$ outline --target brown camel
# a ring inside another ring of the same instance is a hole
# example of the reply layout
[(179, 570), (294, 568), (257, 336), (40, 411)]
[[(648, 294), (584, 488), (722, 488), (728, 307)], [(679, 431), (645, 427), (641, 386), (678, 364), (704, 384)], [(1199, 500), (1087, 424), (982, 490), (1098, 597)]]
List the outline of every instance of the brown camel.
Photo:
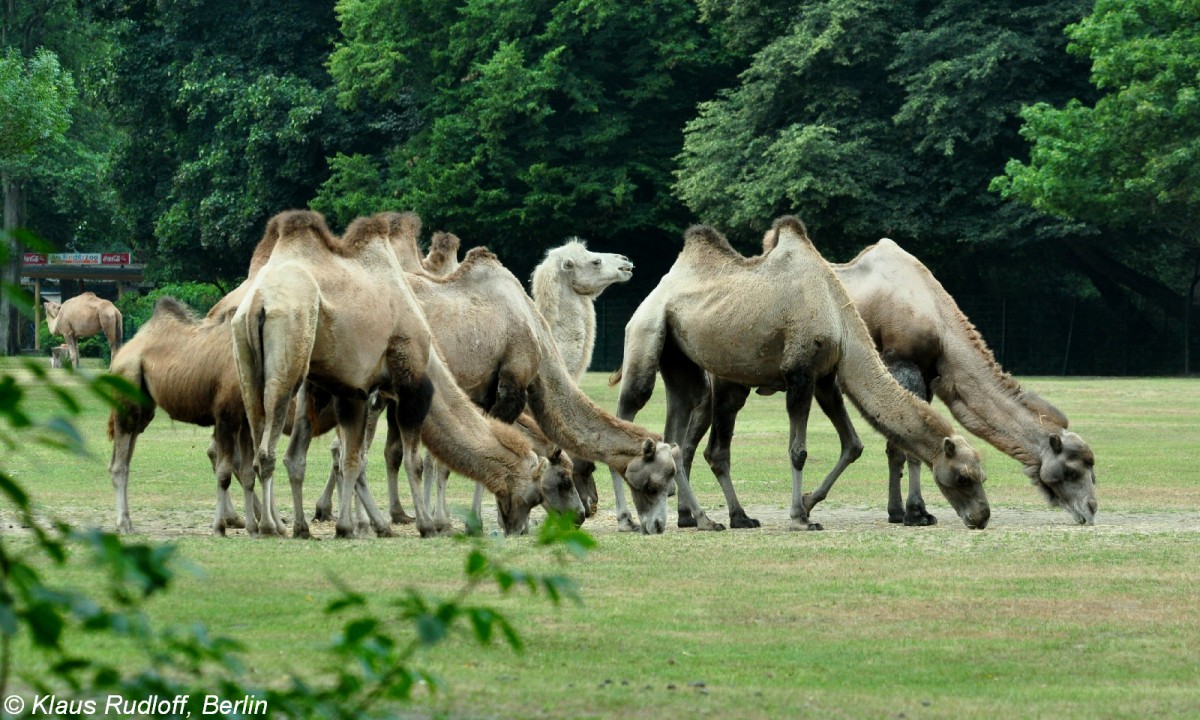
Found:
[(217, 508), (213, 523), (213, 532), (223, 535), (227, 527), (243, 527), (227, 495), (231, 474), (236, 475), (244, 491), (246, 503), (246, 528), (252, 534), (256, 532), (253, 457), (253, 450), (232, 353), (232, 337), (228, 317), (197, 319), (190, 310), (172, 298), (165, 297), (158, 300), (153, 316), (113, 357), (109, 372), (122, 378), (141, 391), (146, 403), (125, 397), (118, 398), (119, 407), (109, 414), (109, 435), (114, 444), (109, 470), (116, 493), (118, 531), (133, 532), (127, 497), (129, 467), (138, 437), (153, 419), (156, 408), (161, 408), (174, 420), (214, 428), (213, 442), (209, 452), (217, 482)]
[[(647, 508), (658, 503), (658, 478), (675, 474), (674, 449), (643, 428), (619, 421), (596, 406), (576, 387), (559, 356), (552, 333), (518, 280), (487, 249), (475, 248), (452, 275), (441, 279), (412, 272), (406, 276), (434, 331), (437, 345), (465, 393), (499, 419), (511, 422), (519, 417), (528, 397), (537, 392), (540, 403), (530, 405), (533, 417), (522, 419), (521, 426), (540, 425), (540, 433), (529, 431), (529, 436), (544, 448), (547, 440), (564, 449), (578, 466), (580, 459), (604, 461), (617, 470)], [(414, 257), (415, 233), (398, 231), (391, 236), (398, 257)], [(545, 408), (546, 401), (556, 406), (554, 413)], [(393, 227), (410, 229), (414, 226), (393, 223)], [(654, 530), (652, 521), (645, 529)]]
[(421, 262), (422, 267), (426, 273), (439, 277), (447, 276), (454, 272), (459, 266), (458, 253), (461, 243), (460, 239), (452, 233), (440, 232), (435, 232), (431, 238), (430, 249), (426, 256)]
[[(1024, 465), (1024, 472), (1051, 505), (1065, 509), (1078, 524), (1093, 524), (1097, 508), (1093, 452), (1080, 436), (1067, 430), (1069, 420), (1062, 412), (1036, 394), (1025, 390), (1000, 367), (982, 337), (930, 271), (916, 258), (886, 237), (863, 251), (852, 262), (831, 265), (860, 313), (885, 364), (901, 373), (907, 367), (926, 402), (935, 393), (965, 428)], [(889, 442), (889, 520), (922, 525), (928, 516), (920, 492), (918, 466), (910, 465), (910, 491), (906, 505), (900, 502), (900, 481), (904, 454)]]
[[(669, 272), (638, 309), (627, 325), (620, 397), (618, 415), (632, 418), (652, 394), (656, 370), (661, 370), (668, 392), (667, 438), (684, 440), (695, 410), (707, 412), (705, 371), (722, 382), (774, 392), (786, 390), (790, 429), (789, 453), (793, 470), (792, 529), (821, 529), (807, 515), (846, 467), (861, 454), (862, 447), (845, 409), (841, 389), (851, 397), (869, 423), (899, 446), (932, 467), (938, 486), (969, 528), (984, 528), (990, 516), (978, 454), (948, 423), (893, 380), (871, 345), (870, 337), (840, 283), (810, 241), (800, 220), (783, 216), (774, 223), (775, 246), (771, 252), (753, 259), (741, 256), (712, 228), (697, 225), (686, 232), (684, 249)], [(814, 396), (837, 429), (842, 448), (838, 462), (815, 493), (807, 497), (802, 491), (808, 413)], [(678, 489), (681, 526), (704, 517), (684, 473)], [(730, 507), (731, 523), (754, 526), (739, 504), (725, 473), (721, 483)], [(717, 461), (728, 465), (728, 445), (716, 449)], [(726, 434), (714, 427), (714, 440)]]
[[(406, 437), (405, 448), (415, 447), (417, 436), (453, 469), (486, 484), (497, 496), (506, 533), (522, 530), (531, 507), (543, 501), (541, 483), (553, 484), (559, 471), (534, 453), (516, 430), (482, 416), (455, 384), (430, 341), (429, 327), (405, 281), (399, 261), (387, 241), (388, 221), (378, 216), (356, 220), (341, 239), (333, 237), (317, 213), (293, 211), (284, 214), (276, 247), (234, 316), (234, 348), (264, 488), (264, 526), (272, 523), (274, 452), (289, 400), (304, 381), (333, 395), (340, 433), (342, 498), (350, 498), (350, 482), (379, 535), (391, 534), (360, 477), (367, 416), (366, 398), (371, 389), (381, 387), (393, 400), (388, 409), (389, 430)], [(338, 537), (351, 536), (354, 529), (349, 502), (341, 503), (337, 525)], [(302, 499), (293, 484), (297, 517), (302, 517)], [(407, 457), (410, 473), (420, 468), (416, 454)]]
[(62, 335), (69, 350), (73, 369), (79, 367), (79, 356), (78, 339), (103, 333), (108, 341), (112, 356), (115, 356), (123, 341), (123, 319), (121, 313), (110, 301), (100, 298), (91, 292), (85, 292), (60, 304), (48, 301), (43, 303), (50, 333)]

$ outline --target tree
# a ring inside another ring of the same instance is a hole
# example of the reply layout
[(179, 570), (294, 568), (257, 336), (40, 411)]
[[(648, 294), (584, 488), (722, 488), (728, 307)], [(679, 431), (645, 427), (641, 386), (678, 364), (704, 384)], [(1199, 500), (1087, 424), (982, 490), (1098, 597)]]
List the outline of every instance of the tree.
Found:
[[(1070, 53), (1092, 60), (1091, 80), (1101, 94), (1092, 105), (1074, 98), (1059, 109), (1046, 102), (1032, 105), (1022, 113), (1025, 124), (1020, 133), (1031, 143), (1029, 161), (1012, 160), (991, 186), (1000, 193), (1050, 213), (1103, 226), (1126, 233), (1127, 242), (1106, 235), (1103, 247), (1080, 247), (1099, 275), (1182, 312), (1184, 331), (1184, 369), (1189, 372), (1191, 311), (1200, 274), (1200, 234), (1195, 221), (1200, 207), (1200, 5), (1180, 0), (1099, 0), (1090, 16), (1067, 29)], [(1184, 298), (1166, 288), (1189, 283)]]
[[(933, 264), (1025, 238), (1041, 240), (1075, 231), (1074, 227), (987, 193), (987, 184), (996, 169), (1021, 148), (1015, 121), (1022, 105), (1038, 100), (1064, 98), (1087, 85), (1085, 67), (1056, 60), (1065, 44), (1060, 29), (1086, 12), (1087, 1), (974, 3), (963, 0), (891, 3), (872, 0), (832, 0), (804, 5), (798, 12), (775, 0), (740, 0), (730, 5), (702, 2), (726, 43), (750, 59), (737, 84), (701, 107), (700, 115), (687, 126), (676, 191), (704, 219), (740, 234), (748, 249), (774, 216), (789, 212), (803, 216), (831, 256), (849, 254), (885, 234), (907, 243)], [(767, 33), (763, 18), (791, 19), (771, 22), (783, 32)]]
[(128, 133), (114, 155), (113, 177), (122, 210), (130, 219), (133, 244), (154, 279), (196, 280), (221, 283), (244, 274), (247, 260), (269, 217), (286, 208), (305, 207), (328, 173), (325, 158), (357, 133), (334, 109), (330, 80), (324, 66), (336, 28), (331, 4), (324, 0), (215, 0), (211, 2), (161, 3), (150, 0), (105, 3), (101, 14), (116, 30), (110, 100), (114, 118)]
[[(21, 181), (35, 167), (40, 151), (61, 140), (71, 120), (70, 110), (75, 98), (75, 90), (71, 75), (62, 69), (55, 53), (40, 47), (27, 58), (18, 48), (7, 47), (0, 58), (0, 184), (4, 197), (4, 229), (7, 257), (0, 282), (13, 289), (20, 281), (22, 255), (13, 232), (24, 225), (24, 199)], [(11, 355), (17, 351), (17, 314), (6, 295), (0, 298), (0, 352)]]
[(544, 248), (573, 234), (614, 242), (676, 243), (689, 215), (669, 191), (673, 158), (679, 150), (683, 121), (725, 76), (724, 53), (710, 41), (692, 2), (625, 3), (618, 0), (500, 3), (471, 0), (452, 4), (419, 0), (345, 0), (337, 5), (343, 36), (329, 64), (343, 106), (360, 110), (366, 101), (398, 117), (416, 118), (410, 134), (378, 152), (344, 155), (333, 162), (333, 175), (316, 202), (343, 223), (352, 215), (388, 208), (416, 209), (430, 226), (451, 228), (467, 240), (485, 242), (515, 268), (528, 268)]

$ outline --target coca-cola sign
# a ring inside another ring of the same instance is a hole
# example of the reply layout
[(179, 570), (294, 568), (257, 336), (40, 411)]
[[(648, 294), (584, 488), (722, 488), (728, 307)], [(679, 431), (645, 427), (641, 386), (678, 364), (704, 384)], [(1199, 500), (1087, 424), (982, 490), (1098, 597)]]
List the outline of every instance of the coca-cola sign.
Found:
[(43, 265), (47, 264), (48, 258), (46, 254), (38, 253), (23, 253), (23, 263), (26, 265)]
[(102, 253), (101, 258), (101, 264), (108, 265), (126, 265), (130, 263), (130, 253)]

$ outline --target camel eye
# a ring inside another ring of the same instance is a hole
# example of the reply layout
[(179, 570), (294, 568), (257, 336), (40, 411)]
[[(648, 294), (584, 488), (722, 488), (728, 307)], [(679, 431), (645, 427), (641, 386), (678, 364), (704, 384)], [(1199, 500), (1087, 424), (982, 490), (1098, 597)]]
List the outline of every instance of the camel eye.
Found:
[(592, 261), (592, 265), (598, 267), (601, 265), (601, 259), (597, 258)]

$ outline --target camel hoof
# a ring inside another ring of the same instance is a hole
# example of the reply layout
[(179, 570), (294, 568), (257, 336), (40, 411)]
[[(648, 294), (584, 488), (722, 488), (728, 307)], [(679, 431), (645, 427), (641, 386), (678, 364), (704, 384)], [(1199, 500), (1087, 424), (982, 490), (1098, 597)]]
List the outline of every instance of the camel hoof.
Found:
[(123, 535), (133, 534), (134, 530), (131, 522), (125, 521), (118, 524), (117, 533)]
[(936, 517), (928, 513), (922, 508), (914, 508), (907, 511), (902, 522), (906, 526), (915, 526), (919, 527), (936, 525), (937, 521)]
[(348, 528), (341, 526), (337, 526), (335, 532), (335, 537), (339, 539), (352, 539), (355, 537), (353, 528)]
[(313, 518), (313, 522), (322, 522), (329, 521), (334, 519), (332, 515), (331, 507), (324, 507), (318, 506), (315, 511)]
[(820, 531), (824, 529), (820, 523), (811, 522), (806, 520), (793, 519), (789, 526), (789, 530), (794, 531)]
[(900, 524), (905, 523), (906, 517), (905, 513), (901, 511), (888, 510), (888, 522), (894, 524)]
[(408, 515), (402, 508), (391, 510), (391, 523), (396, 524), (407, 525), (415, 522), (415, 517)]
[(761, 527), (760, 521), (754, 518), (748, 517), (744, 510), (740, 508), (730, 512), (730, 527), (736, 529), (757, 528)]
[(703, 531), (723, 531), (727, 528), (724, 524), (718, 523), (711, 520), (706, 515), (702, 514), (697, 521), (696, 529)]
[(697, 522), (689, 510), (682, 508), (678, 512), (677, 527), (682, 528), (692, 528), (697, 527)]
[(395, 537), (394, 533), (391, 531), (390, 527), (385, 526), (376, 530), (376, 536), (380, 538), (390, 538)]
[(226, 524), (222, 524), (218, 525), (214, 525), (212, 529), (213, 531), (213, 535), (219, 537), (226, 537)]
[(630, 515), (628, 512), (621, 514), (618, 518), (618, 532), (640, 532), (640, 528), (634, 524)]
[(310, 531), (307, 525), (296, 524), (293, 528), (292, 538), (296, 539), (311, 539)]
[(428, 525), (423, 526), (418, 523), (418, 531), (421, 538), (437, 537), (438, 533), (436, 526)]

